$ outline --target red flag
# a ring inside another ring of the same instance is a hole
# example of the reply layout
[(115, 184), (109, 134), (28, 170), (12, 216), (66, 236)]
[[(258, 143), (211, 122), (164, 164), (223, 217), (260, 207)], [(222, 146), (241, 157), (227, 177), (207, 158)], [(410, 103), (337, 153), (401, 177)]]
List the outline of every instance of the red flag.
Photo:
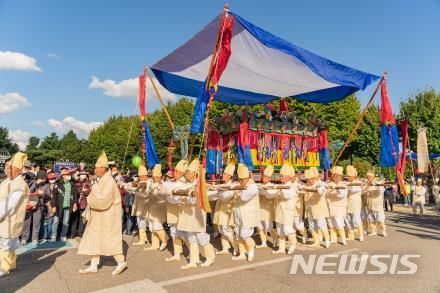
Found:
[(217, 56), (214, 65), (212, 69), (210, 81), (210, 86), (214, 87), (216, 92), (217, 90), (218, 84), (221, 76), (226, 67), (231, 54), (231, 42), (232, 38), (233, 18), (228, 12), (224, 12), (222, 19), (222, 24), (219, 31), (219, 43), (217, 49)]
[(389, 100), (387, 90), (386, 80), (384, 79), (381, 83), (381, 124), (384, 125), (395, 125), (395, 120)]
[(146, 82), (145, 74), (140, 76), (139, 77), (139, 99), (138, 97), (139, 103), (140, 112), (141, 114), (141, 118), (145, 118), (146, 117), (145, 104), (145, 80)]

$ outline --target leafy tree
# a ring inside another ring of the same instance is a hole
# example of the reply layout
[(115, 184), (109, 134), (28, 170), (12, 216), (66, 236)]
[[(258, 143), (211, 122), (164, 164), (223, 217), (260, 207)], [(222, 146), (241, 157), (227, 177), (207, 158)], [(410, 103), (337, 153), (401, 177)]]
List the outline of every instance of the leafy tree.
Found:
[(46, 150), (59, 150), (61, 146), (59, 137), (58, 136), (55, 132), (53, 132), (48, 136), (47, 136), (43, 139), (39, 148), (39, 149)]
[(417, 138), (417, 130), (421, 127), (427, 127), (427, 136), (429, 148), (429, 151), (436, 153), (440, 152), (440, 113), (439, 109), (440, 101), (440, 93), (435, 91), (434, 89), (429, 89), (424, 91), (420, 91), (413, 96), (409, 97), (406, 101), (402, 101), (400, 104), (401, 111), (398, 117), (399, 118), (407, 117), (409, 121), (409, 129), (408, 129), (411, 148), (415, 150)]
[(9, 130), (5, 127), (0, 127), (0, 148), (1, 148), (5, 147), (9, 152), (11, 155), (15, 153), (19, 150), (19, 148), (17, 144), (13, 142), (9, 135)]
[(27, 145), (26, 149), (27, 153), (29, 151), (38, 149), (38, 147), (40, 143), (40, 139), (38, 137), (32, 136), (29, 139), (28, 145)]

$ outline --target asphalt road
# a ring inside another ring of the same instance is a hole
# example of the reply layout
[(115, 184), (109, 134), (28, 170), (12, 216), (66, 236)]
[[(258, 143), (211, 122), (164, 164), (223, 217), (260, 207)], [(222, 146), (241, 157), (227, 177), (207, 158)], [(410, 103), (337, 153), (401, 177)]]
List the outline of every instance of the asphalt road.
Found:
[[(285, 255), (272, 255), (269, 249), (257, 250), (255, 260), (251, 262), (244, 261), (234, 262), (227, 256), (218, 256), (213, 266), (186, 271), (181, 271), (180, 266), (186, 263), (184, 259), (179, 263), (166, 263), (164, 260), (171, 252), (148, 252), (139, 247), (131, 246), (132, 237), (128, 236), (124, 238), (124, 248), (127, 252), (128, 268), (124, 273), (118, 276), (110, 275), (115, 265), (113, 258), (104, 258), (98, 274), (83, 276), (78, 274), (78, 269), (87, 266), (89, 259), (84, 256), (77, 255), (74, 241), (73, 246), (56, 250), (32, 250), (19, 256), (17, 270), (12, 274), (0, 280), (0, 292), (91, 292), (101, 290), (105, 292), (270, 292), (286, 292), (307, 290), (307, 292), (440, 292), (440, 279), (439, 275), (440, 259), (440, 218), (433, 212), (423, 216), (413, 216), (409, 208), (399, 207), (387, 214), (388, 237), (366, 237), (366, 242), (350, 241), (346, 247), (335, 243), (329, 248), (312, 249), (298, 244), (296, 255), (303, 255), (305, 260), (310, 260), (311, 255), (337, 255), (332, 258), (338, 260), (338, 255), (351, 255), (369, 254), (366, 269), (372, 271), (379, 269), (371, 264), (371, 255), (397, 255), (396, 259), (400, 260), (403, 254), (421, 255), (410, 260), (417, 265), (417, 272), (411, 275), (390, 274), (391, 258), (384, 261), (387, 265), (387, 274), (373, 275), (365, 273), (354, 275), (331, 274), (333, 275), (305, 274), (300, 270), (295, 274), (289, 274), (293, 257)], [(403, 271), (409, 269), (397, 261), (396, 271)], [(326, 272), (333, 267), (327, 265)]]

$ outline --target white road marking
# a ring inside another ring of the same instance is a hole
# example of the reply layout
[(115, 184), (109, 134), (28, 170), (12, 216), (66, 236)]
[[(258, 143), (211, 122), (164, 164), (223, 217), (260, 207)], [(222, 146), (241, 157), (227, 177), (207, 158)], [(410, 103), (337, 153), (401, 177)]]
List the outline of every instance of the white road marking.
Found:
[[(231, 268), (223, 269), (211, 272), (194, 275), (169, 280), (157, 283), (161, 287), (173, 285), (185, 282), (207, 278), (221, 275), (249, 269), (258, 267), (263, 266), (290, 261), (291, 261), (293, 256), (287, 256), (285, 257), (279, 258), (266, 261), (258, 262)], [(349, 249), (337, 252), (333, 252), (330, 254), (334, 255), (345, 254), (360, 250), (358, 248)]]

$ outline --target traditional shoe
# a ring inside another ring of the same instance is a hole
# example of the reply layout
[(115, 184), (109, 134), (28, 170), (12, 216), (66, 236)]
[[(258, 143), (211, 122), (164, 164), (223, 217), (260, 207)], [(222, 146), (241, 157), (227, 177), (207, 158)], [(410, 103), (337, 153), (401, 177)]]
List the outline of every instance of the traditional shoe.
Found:
[(0, 269), (0, 278), (4, 277), (10, 274), (10, 272), (1, 268)]
[(387, 232), (386, 231), (382, 231), (382, 235), (383, 237), (387, 237)]
[(294, 244), (292, 245), (290, 245), (287, 253), (289, 255), (293, 254), (296, 248), (296, 245)]
[(134, 246), (142, 246), (146, 244), (145, 241), (139, 240), (139, 241), (132, 244)]
[(240, 254), (237, 256), (233, 256), (232, 259), (233, 261), (242, 260), (246, 260), (246, 255), (244, 254)]
[(377, 232), (372, 232), (367, 235), (369, 236), (377, 236)]
[(160, 249), (157, 247), (151, 246), (143, 249), (146, 251), (152, 251)]
[(359, 241), (362, 242), (364, 241), (364, 235), (359, 235)]
[(221, 251), (216, 251), (216, 253), (214, 254), (219, 255), (228, 255), (229, 253), (229, 251), (227, 250), (219, 250)]
[(264, 243), (260, 245), (256, 245), (257, 250), (258, 249), (263, 248), (267, 248), (268, 247), (266, 243)]
[(255, 249), (252, 249), (248, 251), (247, 255), (247, 259), (249, 262), (253, 261), (255, 254)]
[(89, 266), (89, 267), (85, 269), (81, 269), (79, 270), (79, 274), (88, 274), (97, 273), (98, 271), (98, 267), (96, 266)]
[(123, 261), (125, 262), (118, 263), (117, 267), (116, 268), (112, 273), (112, 275), (117, 275), (123, 272), (127, 267), (127, 262)]
[(207, 267), (213, 264), (214, 262), (214, 260), (207, 260), (200, 265), (203, 267)]
[(159, 251), (164, 251), (167, 247), (167, 242), (162, 242), (159, 248)]
[(301, 240), (302, 244), (306, 244), (307, 242), (307, 238), (304, 234), (301, 238)]
[(195, 263), (188, 263), (187, 265), (181, 266), (181, 269), (184, 270), (192, 269), (197, 268), (197, 264)]
[(325, 242), (325, 248), (329, 248), (330, 246), (330, 242), (331, 241), (327, 240)]
[(181, 259), (180, 255), (176, 255), (165, 259), (166, 262), (180, 261)]
[(285, 249), (279, 249), (271, 252), (273, 253), (271, 254), (285, 254), (286, 253)]

